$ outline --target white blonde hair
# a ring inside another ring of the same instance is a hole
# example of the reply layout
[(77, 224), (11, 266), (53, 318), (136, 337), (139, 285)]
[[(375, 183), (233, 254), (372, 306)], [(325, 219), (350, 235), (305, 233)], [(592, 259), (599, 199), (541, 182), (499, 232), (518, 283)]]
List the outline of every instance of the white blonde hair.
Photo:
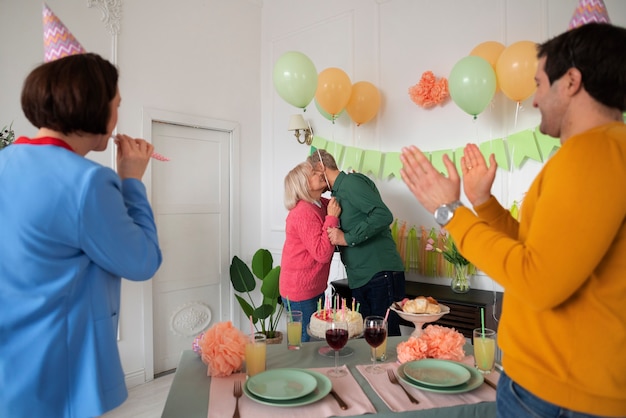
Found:
[(294, 167), (286, 176), (284, 182), (285, 191), (284, 192), (284, 201), (285, 207), (289, 210), (295, 207), (299, 200), (304, 200), (312, 203), (316, 200), (311, 196), (309, 188), (309, 178), (313, 172), (313, 166), (308, 162), (303, 162)]

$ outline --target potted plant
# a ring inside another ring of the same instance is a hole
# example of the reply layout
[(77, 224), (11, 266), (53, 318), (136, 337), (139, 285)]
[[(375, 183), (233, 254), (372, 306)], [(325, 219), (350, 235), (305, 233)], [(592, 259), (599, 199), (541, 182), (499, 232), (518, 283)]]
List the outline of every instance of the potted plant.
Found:
[(11, 125), (7, 127), (7, 126), (3, 127), (1, 131), (0, 132), (0, 149), (1, 149), (9, 145), (14, 141), (15, 135)]
[[(239, 295), (235, 295), (243, 311), (248, 318), (252, 317), (252, 321), (257, 332), (264, 333), (269, 341), (277, 337), (282, 341), (282, 333), (276, 330), (280, 318), (284, 308), (279, 293), (279, 286), (280, 266), (274, 267), (271, 253), (266, 249), (259, 249), (254, 255), (251, 264), (252, 270), (237, 256), (233, 257), (230, 267), (230, 280), (235, 291), (246, 295), (247, 299)], [(261, 302), (255, 302), (251, 292), (255, 290), (257, 283), (257, 279), (260, 283), (260, 290), (262, 298)]]

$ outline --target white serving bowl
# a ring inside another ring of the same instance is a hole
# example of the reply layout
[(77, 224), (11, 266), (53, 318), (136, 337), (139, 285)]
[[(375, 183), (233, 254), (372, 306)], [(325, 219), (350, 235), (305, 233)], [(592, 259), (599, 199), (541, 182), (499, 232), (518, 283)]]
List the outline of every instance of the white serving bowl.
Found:
[(432, 314), (426, 313), (422, 314), (418, 314), (408, 313), (401, 310), (392, 305), (390, 309), (395, 312), (403, 319), (407, 321), (411, 322), (415, 325), (415, 329), (411, 336), (414, 337), (419, 337), (422, 333), (422, 328), (425, 323), (435, 322), (439, 319), (444, 315), (450, 313), (450, 308), (445, 305), (439, 304), (441, 311), (440, 313)]

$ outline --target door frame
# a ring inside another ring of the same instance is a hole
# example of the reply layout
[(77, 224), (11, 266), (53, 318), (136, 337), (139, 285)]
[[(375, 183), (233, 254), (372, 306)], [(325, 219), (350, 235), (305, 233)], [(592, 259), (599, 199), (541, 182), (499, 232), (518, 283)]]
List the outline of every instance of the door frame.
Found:
[[(240, 236), (239, 226), (240, 212), (240, 183), (239, 179), (240, 145), (240, 125), (235, 122), (185, 114), (148, 107), (142, 107), (142, 137), (151, 143), (153, 122), (159, 122), (199, 129), (215, 130), (229, 133), (229, 174), (230, 178), (229, 193), (229, 213), (230, 219), (229, 230), (230, 252), (229, 259), (235, 254), (239, 254), (239, 243), (236, 238)], [(144, 382), (154, 379), (154, 352), (153, 313), (153, 291), (152, 280), (142, 281), (142, 289), (144, 328), (143, 338), (144, 342)], [(220, 322), (225, 318), (232, 318), (233, 292), (227, 282), (223, 284), (221, 294), (221, 299), (229, 303), (221, 303)], [(144, 177), (144, 181), (149, 201), (152, 201), (151, 176), (151, 164), (149, 164)]]

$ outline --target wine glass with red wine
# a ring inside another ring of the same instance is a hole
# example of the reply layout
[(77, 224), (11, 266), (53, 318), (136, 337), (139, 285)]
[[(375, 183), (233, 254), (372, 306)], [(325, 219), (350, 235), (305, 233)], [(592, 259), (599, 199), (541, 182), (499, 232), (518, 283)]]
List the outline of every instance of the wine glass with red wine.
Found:
[(364, 337), (367, 343), (371, 346), (372, 354), (372, 365), (366, 367), (366, 372), (377, 374), (385, 372), (383, 368), (376, 364), (376, 356), (375, 349), (383, 343), (387, 335), (387, 323), (383, 317), (379, 316), (367, 316), (364, 321)]
[(348, 326), (347, 322), (333, 319), (332, 321), (327, 323), (325, 335), (327, 344), (334, 350), (335, 364), (334, 369), (328, 371), (327, 374), (331, 377), (340, 377), (348, 375), (346, 371), (338, 368), (338, 358), (339, 352), (346, 344), (348, 340)]

